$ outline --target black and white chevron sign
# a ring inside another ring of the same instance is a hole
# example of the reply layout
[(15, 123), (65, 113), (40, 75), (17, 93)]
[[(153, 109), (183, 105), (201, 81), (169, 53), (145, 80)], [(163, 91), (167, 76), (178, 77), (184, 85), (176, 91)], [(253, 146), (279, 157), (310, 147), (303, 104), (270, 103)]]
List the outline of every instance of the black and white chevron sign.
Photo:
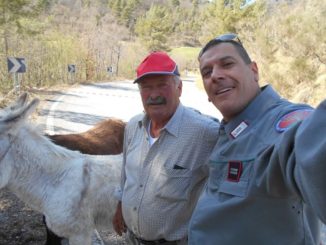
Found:
[(74, 64), (69, 64), (68, 67), (68, 72), (71, 73), (75, 73), (76, 69)]
[(26, 67), (25, 58), (9, 57), (7, 58), (8, 64), (8, 69), (9, 73), (22, 73), (26, 72)]

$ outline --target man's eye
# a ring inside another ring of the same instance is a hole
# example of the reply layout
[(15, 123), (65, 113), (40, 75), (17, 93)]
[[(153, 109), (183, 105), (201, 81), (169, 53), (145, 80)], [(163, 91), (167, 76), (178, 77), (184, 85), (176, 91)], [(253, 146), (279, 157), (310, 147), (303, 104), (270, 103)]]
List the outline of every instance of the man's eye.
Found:
[(151, 88), (148, 86), (143, 86), (142, 85), (141, 90), (149, 90)]
[(159, 84), (158, 88), (159, 86), (159, 88), (163, 88), (167, 87), (167, 84), (165, 83), (161, 83), (163, 84)]
[(228, 67), (233, 65), (233, 62), (227, 62), (221, 65), (224, 67)]
[(211, 70), (204, 70), (206, 71), (202, 71), (202, 77), (207, 77), (211, 74)]

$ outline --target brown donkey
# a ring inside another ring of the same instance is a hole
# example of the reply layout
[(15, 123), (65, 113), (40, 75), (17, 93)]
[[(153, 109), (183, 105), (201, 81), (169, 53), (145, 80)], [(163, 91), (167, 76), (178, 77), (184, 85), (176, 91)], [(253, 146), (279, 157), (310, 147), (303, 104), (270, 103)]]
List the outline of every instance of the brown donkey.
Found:
[(122, 152), (125, 123), (119, 119), (107, 119), (102, 121), (97, 124), (92, 128), (85, 132), (77, 134), (67, 134), (47, 135), (55, 144), (59, 145), (71, 150), (77, 150), (84, 154), (97, 155), (108, 155), (119, 154)]

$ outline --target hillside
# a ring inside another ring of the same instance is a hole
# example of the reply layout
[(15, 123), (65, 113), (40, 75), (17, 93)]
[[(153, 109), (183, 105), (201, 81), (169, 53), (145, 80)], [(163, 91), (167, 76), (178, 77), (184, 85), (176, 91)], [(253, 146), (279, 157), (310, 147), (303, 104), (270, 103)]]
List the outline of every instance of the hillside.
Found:
[[(7, 69), (7, 57), (24, 57), (27, 65), (26, 73), (18, 75), (23, 90), (32, 87), (47, 87), (62, 83), (66, 84), (87, 81), (98, 81), (123, 78), (133, 78), (135, 67), (150, 50), (166, 50), (176, 57), (182, 71), (197, 72), (197, 54), (200, 47), (210, 39), (222, 33), (229, 32), (238, 33), (241, 40), (259, 66), (261, 74), (261, 83), (271, 83), (287, 98), (295, 101), (306, 102), (316, 105), (325, 95), (326, 53), (326, 1), (312, 0), (272, 1), (274, 0), (259, 1), (243, 6), (243, 0), (222, 1), (186, 0), (91, 0), (41, 0), (33, 1), (3, 0), (0, 4), (0, 31), (1, 43), (0, 56), (0, 93), (5, 94), (13, 90), (13, 78)], [(67, 72), (67, 64), (75, 64), (77, 73), (71, 74)], [(112, 72), (108, 72), (108, 68), (112, 68)]]

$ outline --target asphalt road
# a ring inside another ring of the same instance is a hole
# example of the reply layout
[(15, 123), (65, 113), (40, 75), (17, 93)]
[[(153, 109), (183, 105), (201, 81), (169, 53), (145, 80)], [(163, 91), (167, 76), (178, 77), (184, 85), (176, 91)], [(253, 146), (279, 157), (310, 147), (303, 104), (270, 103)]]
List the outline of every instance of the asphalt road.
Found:
[[(46, 132), (50, 134), (57, 133), (69, 133), (85, 131), (101, 120), (111, 117), (118, 118), (127, 121), (133, 116), (142, 112), (142, 105), (137, 85), (134, 84), (130, 81), (122, 81), (122, 82), (91, 84), (83, 85), (69, 89), (65, 91), (61, 91), (58, 95), (51, 98), (47, 98), (47, 106), (44, 106), (39, 113), (42, 119), (40, 120), (43, 125)], [(205, 92), (198, 89), (194, 83), (192, 78), (186, 78), (183, 83), (183, 89), (181, 101), (184, 105), (192, 107), (204, 113), (220, 119), (221, 115), (212, 104), (208, 102)]]

